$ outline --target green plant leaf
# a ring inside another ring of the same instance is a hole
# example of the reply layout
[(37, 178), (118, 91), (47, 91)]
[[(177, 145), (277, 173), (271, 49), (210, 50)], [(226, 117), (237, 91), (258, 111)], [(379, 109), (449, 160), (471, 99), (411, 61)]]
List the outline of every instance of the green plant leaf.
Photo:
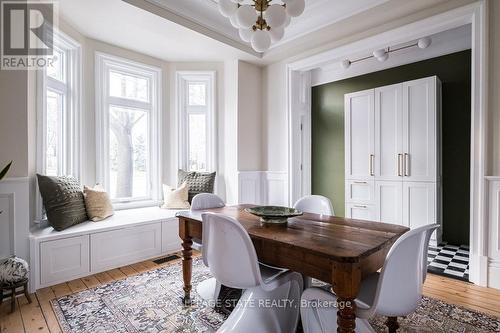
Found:
[(7, 164), (0, 172), (0, 180), (2, 180), (6, 175), (10, 168), (13, 163), (13, 161), (9, 161), (11, 162)]

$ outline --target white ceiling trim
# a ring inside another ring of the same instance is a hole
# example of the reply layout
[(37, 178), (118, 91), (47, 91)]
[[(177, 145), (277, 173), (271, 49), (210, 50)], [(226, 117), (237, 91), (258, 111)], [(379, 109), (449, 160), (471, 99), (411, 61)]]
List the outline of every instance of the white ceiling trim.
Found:
[(151, 1), (145, 0), (121, 0), (134, 6), (150, 12), (161, 17), (209, 37), (245, 52), (259, 58), (263, 58), (263, 54), (252, 49), (250, 45), (232, 38), (220, 32), (199, 23), (189, 18), (162, 7), (159, 6)]

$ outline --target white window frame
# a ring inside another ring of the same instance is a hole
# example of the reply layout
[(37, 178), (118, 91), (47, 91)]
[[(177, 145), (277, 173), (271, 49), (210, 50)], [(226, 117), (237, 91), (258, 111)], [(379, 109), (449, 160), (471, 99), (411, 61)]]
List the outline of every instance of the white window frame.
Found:
[[(150, 196), (145, 198), (135, 198), (113, 199), (113, 205), (115, 209), (125, 209), (158, 205), (161, 199), (160, 190), (160, 179), (161, 161), (160, 157), (161, 147), (161, 97), (162, 73), (160, 68), (155, 67), (100, 52), (95, 52), (96, 100), (96, 179), (98, 183), (103, 184), (105, 188), (109, 190), (109, 104), (127, 108), (137, 108), (149, 110), (149, 157), (148, 164), (150, 177), (149, 188)], [(109, 91), (108, 77), (109, 70), (148, 77), (151, 83), (150, 92), (150, 102), (142, 102), (125, 98), (110, 96)]]
[[(188, 120), (189, 114), (202, 113), (206, 113), (207, 159), (207, 172), (212, 172), (217, 171), (216, 127), (215, 107), (216, 103), (216, 84), (215, 79), (216, 75), (216, 71), (176, 71), (176, 103), (177, 115), (179, 122), (179, 146), (178, 167), (184, 170), (188, 170), (189, 154), (188, 149), (189, 145)], [(207, 97), (207, 105), (202, 107), (194, 106), (188, 106), (188, 84), (191, 82), (203, 82), (207, 84), (206, 99)]]
[[(47, 110), (47, 89), (52, 89), (65, 95), (64, 105), (65, 109), (61, 126), (63, 137), (61, 141), (63, 145), (61, 150), (58, 154), (58, 167), (61, 175), (71, 175), (77, 179), (81, 179), (81, 143), (80, 139), (81, 129), (81, 113), (82, 91), (81, 77), (82, 71), (82, 52), (81, 45), (76, 41), (60, 31), (54, 32), (54, 47), (64, 52), (65, 56), (64, 70), (65, 74), (65, 83), (48, 76), (45, 68), (36, 72), (36, 93), (37, 127), (36, 168), (38, 173), (42, 174), (46, 174), (46, 132), (47, 118), (46, 114)], [(40, 194), (37, 192), (36, 205), (36, 220), (42, 220), (42, 208), (43, 204)]]

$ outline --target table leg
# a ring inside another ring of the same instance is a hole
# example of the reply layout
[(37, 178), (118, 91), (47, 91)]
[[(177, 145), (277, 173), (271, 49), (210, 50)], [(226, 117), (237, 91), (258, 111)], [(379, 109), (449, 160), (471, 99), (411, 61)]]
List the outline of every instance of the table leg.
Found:
[(183, 301), (185, 305), (191, 305), (191, 299), (190, 294), (192, 287), (191, 283), (192, 271), (192, 238), (189, 234), (188, 229), (188, 221), (179, 218), (179, 233), (182, 240), (182, 248), (183, 246), (182, 255), (183, 257), (182, 262), (182, 266), (184, 287), (183, 288), (184, 292), (184, 296)]
[(395, 333), (399, 327), (398, 318), (396, 317), (388, 317), (385, 323), (388, 329), (388, 332), (391, 333)]
[(355, 332), (356, 308), (355, 300), (358, 293), (361, 280), (361, 271), (358, 265), (354, 263), (335, 263), (333, 269), (333, 284), (332, 282), (333, 289), (338, 298), (337, 325), (338, 325), (337, 332), (344, 333), (348, 333)]

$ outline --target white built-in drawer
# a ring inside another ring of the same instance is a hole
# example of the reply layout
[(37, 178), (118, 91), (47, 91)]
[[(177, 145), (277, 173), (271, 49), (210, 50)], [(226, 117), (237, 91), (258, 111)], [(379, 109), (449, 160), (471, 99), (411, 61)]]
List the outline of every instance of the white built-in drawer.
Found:
[(349, 218), (355, 219), (372, 221), (376, 221), (376, 209), (375, 205), (366, 204), (360, 203), (346, 203), (346, 217)]
[(162, 222), (162, 252), (163, 254), (175, 252), (181, 250), (181, 245), (182, 241), (179, 235), (179, 223), (177, 218), (169, 219)]
[(40, 244), (40, 284), (43, 286), (52, 285), (90, 274), (89, 255), (89, 235), (74, 237), (44, 242)]
[(374, 181), (365, 181), (347, 180), (346, 183), (346, 199), (345, 197), (346, 202), (368, 203), (373, 204), (375, 200), (375, 186)]
[(90, 235), (91, 251), (91, 269), (93, 273), (97, 272), (107, 270), (154, 257), (162, 255), (162, 246), (161, 242), (162, 232), (162, 223), (158, 222), (145, 225), (122, 229), (98, 233)]

